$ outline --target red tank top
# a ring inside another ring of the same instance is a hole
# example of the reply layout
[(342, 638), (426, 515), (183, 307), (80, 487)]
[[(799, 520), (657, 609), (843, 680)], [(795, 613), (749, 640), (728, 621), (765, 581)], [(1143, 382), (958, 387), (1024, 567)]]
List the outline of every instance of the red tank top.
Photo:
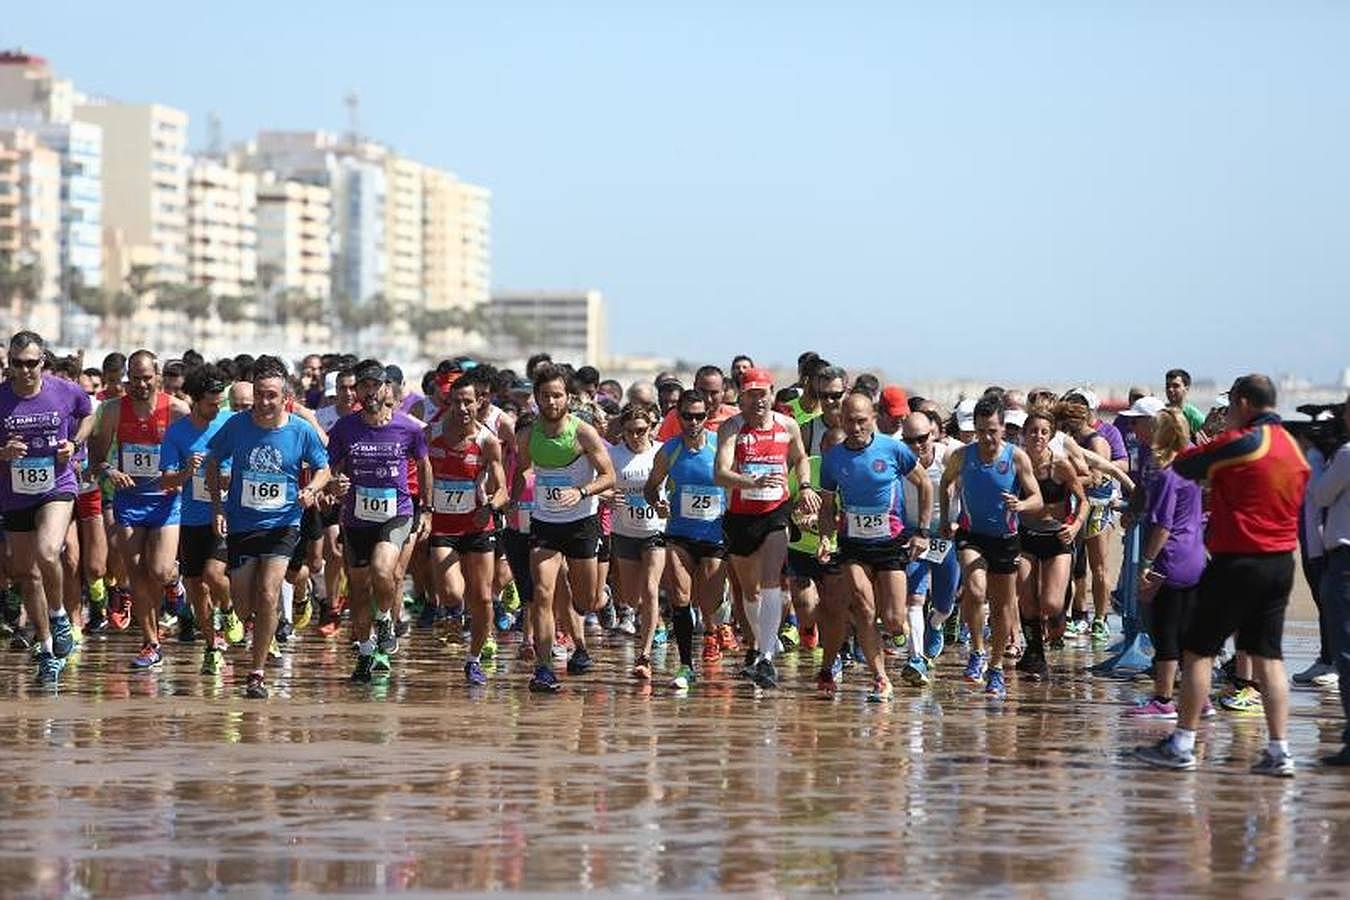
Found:
[(170, 397), (167, 393), (161, 391), (157, 395), (154, 408), (148, 417), (142, 418), (136, 414), (130, 396), (124, 396), (120, 399), (119, 420), (116, 432), (116, 438), (119, 445), (132, 444), (153, 445), (158, 446), (162, 441), (164, 433), (169, 423)]
[(432, 430), (435, 435), (428, 443), (428, 452), (434, 480), (431, 502), (433, 510), (432, 533), (438, 535), (458, 535), (493, 531), (496, 525), (490, 517), (486, 525), (478, 526), (475, 515), (484, 502), (482, 480), (486, 473), (483, 463), (483, 448), (492, 433), (481, 426), (458, 448), (443, 437), (443, 432), (439, 427)]
[[(747, 475), (774, 473), (786, 476), (790, 435), (786, 425), (787, 417), (772, 411), (765, 428), (753, 428), (742, 419), (741, 428), (735, 439), (734, 460), (735, 471)], [(734, 488), (727, 511), (737, 514), (764, 514), (776, 509), (789, 499), (786, 483), (780, 488)]]

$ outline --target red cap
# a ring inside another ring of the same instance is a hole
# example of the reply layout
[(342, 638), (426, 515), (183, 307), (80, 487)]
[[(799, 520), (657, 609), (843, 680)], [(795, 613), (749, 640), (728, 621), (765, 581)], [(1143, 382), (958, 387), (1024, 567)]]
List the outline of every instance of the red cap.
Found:
[(906, 391), (898, 385), (887, 385), (882, 390), (879, 403), (880, 408), (890, 416), (894, 418), (904, 418), (909, 412), (908, 399)]
[(436, 376), (436, 382), (439, 390), (443, 393), (447, 392), (454, 383), (462, 376), (462, 372), (452, 371)]
[(773, 381), (772, 375), (766, 369), (752, 368), (745, 371), (740, 377), (740, 387), (741, 391), (754, 390), (768, 390), (772, 387)]

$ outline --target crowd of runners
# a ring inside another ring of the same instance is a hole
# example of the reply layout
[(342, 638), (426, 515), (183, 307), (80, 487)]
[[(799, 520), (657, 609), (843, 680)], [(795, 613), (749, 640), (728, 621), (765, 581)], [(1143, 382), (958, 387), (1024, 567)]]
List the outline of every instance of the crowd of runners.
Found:
[[(248, 698), (268, 697), (267, 669), (301, 633), (350, 642), (354, 684), (391, 677), (391, 659), (416, 628), (441, 641), (471, 687), (487, 683), (500, 638), (530, 670), (529, 690), (549, 694), (590, 671), (596, 634), (628, 635), (635, 644), (631, 678), (685, 693), (709, 676), (740, 675), (762, 691), (779, 688), (778, 654), (800, 652), (816, 662), (815, 691), (834, 696), (849, 669), (866, 673), (868, 702), (891, 701), (897, 678), (916, 692), (943, 676), (997, 702), (1022, 680), (1047, 680), (1066, 642), (1105, 649), (1119, 580), (1138, 586), (1156, 650), (1152, 691), (1125, 716), (1176, 721), (1174, 733), (1134, 754), (1147, 764), (1194, 768), (1197, 722), (1209, 714), (1213, 661), (1236, 636), (1217, 707), (1265, 714), (1271, 739), (1252, 771), (1292, 776), (1281, 634), (1303, 528), (1303, 557), (1342, 554), (1350, 542), (1305, 526), (1343, 498), (1304, 490), (1313, 468), (1277, 417), (1270, 379), (1243, 375), (1207, 415), (1187, 402), (1188, 373), (1166, 372), (1162, 397), (1138, 387), (1112, 422), (1102, 418), (1093, 391), (991, 388), (950, 408), (804, 353), (793, 384), (781, 384), (747, 357), (698, 369), (687, 386), (672, 374), (626, 385), (538, 355), (519, 374), (462, 356), (443, 361), (412, 390), (398, 367), (342, 354), (311, 355), (300, 362), (244, 355), (211, 363), (191, 351), (165, 363), (149, 350), (109, 354), (98, 369), (52, 353), (38, 334), (20, 331), (9, 340), (0, 407), (0, 511), (4, 518), (4, 618), (13, 648), (31, 650), (39, 683), (53, 686), (90, 632), (133, 631), (125, 665), (139, 672), (193, 664), (205, 678), (234, 672)], [(1127, 527), (1142, 530), (1142, 564), (1122, 574), (1114, 551)], [(1294, 682), (1335, 690), (1334, 647)]]

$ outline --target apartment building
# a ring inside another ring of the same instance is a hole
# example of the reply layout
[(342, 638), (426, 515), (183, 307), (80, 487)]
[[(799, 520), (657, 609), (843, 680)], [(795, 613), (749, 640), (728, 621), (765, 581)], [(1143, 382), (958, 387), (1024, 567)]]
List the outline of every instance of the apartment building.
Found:
[(281, 178), (270, 172), (259, 176), (256, 184), (257, 260), (259, 286), (266, 290), (299, 290), (312, 297), (328, 299), (332, 288), (332, 191), (326, 186)]
[(208, 157), (199, 157), (192, 161), (187, 180), (187, 280), (189, 284), (207, 287), (217, 296), (241, 296), (253, 290), (257, 279), (257, 221), (256, 176), (253, 172), (240, 171), (224, 161)]

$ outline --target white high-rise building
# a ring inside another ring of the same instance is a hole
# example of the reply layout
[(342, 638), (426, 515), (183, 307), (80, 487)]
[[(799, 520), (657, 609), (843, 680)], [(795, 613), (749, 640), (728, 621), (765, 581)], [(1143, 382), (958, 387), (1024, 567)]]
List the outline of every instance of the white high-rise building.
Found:
[(45, 147), (33, 132), (20, 129), (0, 130), (0, 263), (13, 270), (32, 273), (33, 277), (24, 289), (12, 290), (9, 296), (1, 297), (9, 328), (27, 327), (54, 336), (59, 330), (59, 307), (55, 304), (60, 292), (61, 171), (59, 154)]
[(209, 288), (217, 296), (241, 296), (254, 290), (257, 274), (257, 225), (256, 174), (243, 172), (218, 159), (199, 157), (192, 162), (188, 177), (188, 283)]
[(328, 187), (299, 181), (280, 179), (273, 173), (264, 173), (257, 182), (257, 246), (258, 278), (260, 289), (277, 291), (297, 290), (311, 297), (327, 300), (331, 293), (331, 241), (332, 193)]
[(606, 328), (602, 294), (597, 290), (574, 292), (515, 292), (494, 294), (491, 299), (491, 316), (499, 331), (493, 335), (494, 347), (505, 357), (521, 357), (538, 352), (548, 352), (555, 361), (602, 366), (606, 363)]

